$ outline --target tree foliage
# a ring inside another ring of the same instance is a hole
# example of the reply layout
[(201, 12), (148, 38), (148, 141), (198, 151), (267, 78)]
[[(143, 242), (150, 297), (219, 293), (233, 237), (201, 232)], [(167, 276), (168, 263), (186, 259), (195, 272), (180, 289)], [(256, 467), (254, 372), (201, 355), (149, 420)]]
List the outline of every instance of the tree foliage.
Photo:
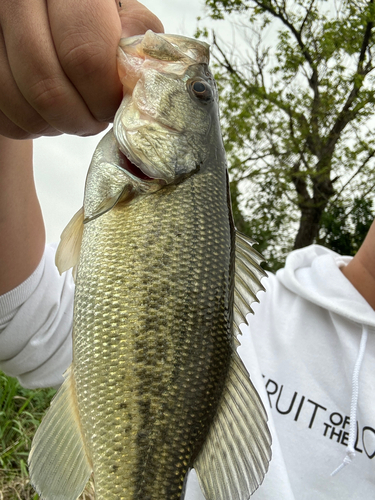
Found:
[[(354, 253), (358, 246), (358, 239), (363, 238), (372, 220), (375, 179), (374, 161), (375, 157), (374, 115), (375, 88), (373, 60), (375, 38), (373, 25), (375, 13), (374, 0), (219, 0), (205, 0), (209, 15), (214, 19), (232, 18), (242, 25), (247, 41), (240, 49), (229, 47), (213, 33), (201, 28), (197, 33), (212, 39), (216, 76), (220, 93), (224, 143), (227, 151), (232, 181), (232, 195), (237, 225), (258, 240), (273, 270), (279, 267), (286, 253), (317, 241), (343, 253)], [(340, 235), (345, 244), (340, 246)]]

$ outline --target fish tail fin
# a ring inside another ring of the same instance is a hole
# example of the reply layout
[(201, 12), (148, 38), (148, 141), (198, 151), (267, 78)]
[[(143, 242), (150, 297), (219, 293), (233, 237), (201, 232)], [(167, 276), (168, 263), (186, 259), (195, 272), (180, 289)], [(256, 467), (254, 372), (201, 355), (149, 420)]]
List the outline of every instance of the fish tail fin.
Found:
[(75, 403), (73, 383), (70, 368), (66, 379), (54, 398), (48, 411), (37, 431), (33, 441), (29, 458), (29, 470), (31, 483), (40, 496), (45, 500), (76, 500), (82, 492), (90, 476), (92, 469), (84, 444)]
[(228, 374), (227, 383), (220, 401), (218, 409), (204, 444), (194, 463), (201, 488), (207, 500), (247, 500), (262, 482), (267, 471), (271, 457), (271, 437), (268, 429), (266, 412), (258, 394), (251, 382), (247, 371), (236, 351), (234, 351)]

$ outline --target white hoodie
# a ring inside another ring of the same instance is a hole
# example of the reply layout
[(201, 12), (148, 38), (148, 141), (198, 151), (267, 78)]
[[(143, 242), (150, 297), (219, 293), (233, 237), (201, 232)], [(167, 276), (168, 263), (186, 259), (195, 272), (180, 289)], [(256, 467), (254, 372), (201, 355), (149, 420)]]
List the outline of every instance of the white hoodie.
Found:
[[(249, 318), (251, 334), (242, 335), (239, 351), (263, 400), (268, 413), (273, 440), (273, 459), (263, 484), (252, 497), (256, 500), (375, 500), (375, 397), (375, 312), (338, 269), (350, 260), (320, 246), (314, 245), (289, 254), (285, 268), (263, 281), (268, 292), (259, 295), (260, 303), (254, 306), (255, 315)], [(22, 305), (16, 303), (17, 295), (13, 291), (0, 298), (0, 331), (4, 310), (8, 313), (5, 327), (0, 335), (0, 368), (27, 381), (27, 386), (48, 385), (57, 383), (50, 366), (55, 362), (57, 371), (61, 370), (61, 356), (67, 364), (71, 356), (62, 315), (67, 314), (66, 324), (71, 324), (70, 300), (66, 297), (72, 293), (71, 278), (58, 281), (51, 268), (52, 258), (48, 252), (36, 285), (30, 298), (32, 305), (31, 310), (24, 295)], [(352, 378), (365, 326), (368, 331), (368, 337), (359, 373), (359, 393), (356, 431), (353, 436), (356, 456), (350, 464), (333, 477), (329, 475), (342, 463), (349, 440), (349, 418), (352, 400)], [(203, 500), (195, 474), (191, 473), (188, 483), (185, 500)], [(48, 354), (38, 356), (44, 363), (25, 374), (22, 367), (41, 349)], [(21, 329), (20, 319), (14, 323), (11, 317), (11, 309), (25, 322), (28, 315), (31, 328), (37, 323), (42, 326), (42, 332)], [(46, 327), (48, 322), (52, 325), (53, 336)], [(43, 306), (42, 296), (48, 302), (48, 306)], [(4, 361), (4, 352), (8, 352), (8, 360)]]

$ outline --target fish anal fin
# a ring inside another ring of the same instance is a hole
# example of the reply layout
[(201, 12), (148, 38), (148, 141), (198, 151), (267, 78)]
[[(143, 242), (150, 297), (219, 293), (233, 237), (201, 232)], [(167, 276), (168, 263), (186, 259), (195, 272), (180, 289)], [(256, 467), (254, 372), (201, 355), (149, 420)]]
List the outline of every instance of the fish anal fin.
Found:
[(251, 382), (247, 371), (237, 353), (234, 351), (227, 379), (227, 383), (220, 401), (218, 409), (205, 442), (194, 463), (199, 482), (206, 500), (248, 500), (250, 496), (261, 484), (267, 471), (271, 457), (271, 438), (267, 423), (267, 417), (266, 412), (256, 390)]
[(40, 496), (45, 500), (76, 500), (84, 489), (92, 471), (90, 461), (86, 451), (78, 418), (78, 412), (75, 402), (74, 386), (70, 368), (67, 373), (67, 378), (53, 399), (50, 407), (36, 433), (32, 445), (29, 457), (29, 470), (31, 483)]
[(84, 224), (83, 226), (84, 214), (82, 207), (73, 217), (64, 230), (61, 235), (60, 242), (56, 252), (55, 263), (60, 274), (73, 267), (73, 274), (75, 277), (76, 271), (76, 267), (78, 264), (80, 253)]

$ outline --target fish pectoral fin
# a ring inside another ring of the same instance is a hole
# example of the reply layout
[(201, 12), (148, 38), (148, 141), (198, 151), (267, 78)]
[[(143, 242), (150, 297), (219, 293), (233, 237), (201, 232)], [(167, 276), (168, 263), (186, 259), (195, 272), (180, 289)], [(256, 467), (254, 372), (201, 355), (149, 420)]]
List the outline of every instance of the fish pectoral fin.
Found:
[(243, 323), (247, 323), (246, 315), (254, 312), (250, 306), (251, 302), (260, 302), (256, 295), (260, 291), (266, 291), (260, 280), (268, 275), (259, 264), (265, 260), (252, 246), (254, 242), (246, 236), (236, 231), (235, 266), (235, 276), (234, 299), (233, 313), (234, 321), (234, 333), (236, 338), (241, 332), (238, 326)]
[(56, 252), (55, 263), (60, 274), (73, 267), (73, 276), (75, 279), (77, 265), (79, 260), (83, 231), (84, 213), (82, 207), (73, 217), (64, 230), (61, 235), (60, 242)]
[(218, 409), (205, 442), (194, 463), (199, 482), (206, 500), (247, 500), (262, 482), (267, 471), (271, 455), (271, 438), (267, 423), (267, 414), (256, 390), (250, 380), (249, 375), (238, 354), (234, 350), (225, 388), (220, 401)]
[(85, 210), (85, 215), (83, 223), (85, 224), (95, 219), (108, 212), (120, 201), (126, 201), (127, 198), (131, 200), (131, 194), (127, 196), (130, 190), (124, 190), (122, 189), (112, 197), (108, 197), (102, 200), (94, 207), (90, 207), (90, 210)]
[(70, 368), (67, 373), (67, 378), (53, 399), (50, 407), (45, 416), (34, 437), (29, 457), (29, 470), (31, 483), (40, 496), (45, 500), (76, 500), (82, 492), (90, 476), (92, 469), (85, 447), (78, 418), (78, 410), (76, 405), (71, 370)]

